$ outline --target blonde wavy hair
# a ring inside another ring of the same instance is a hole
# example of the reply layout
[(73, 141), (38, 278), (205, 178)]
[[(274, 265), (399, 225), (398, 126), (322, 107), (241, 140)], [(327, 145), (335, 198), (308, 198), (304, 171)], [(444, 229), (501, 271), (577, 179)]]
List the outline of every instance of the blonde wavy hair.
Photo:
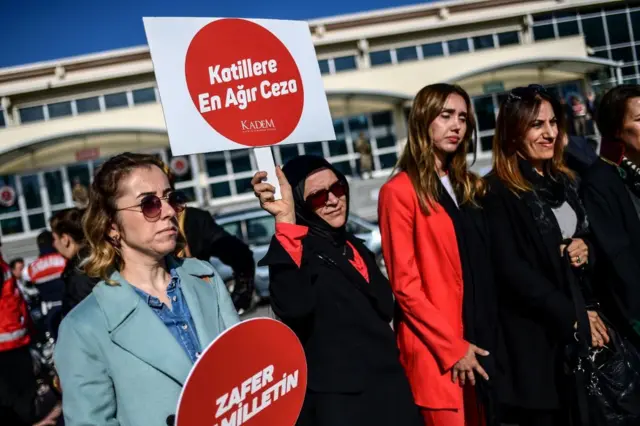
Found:
[[(172, 189), (174, 185), (173, 177), (167, 165), (157, 157), (153, 155), (130, 153), (124, 153), (111, 158), (101, 165), (96, 174), (90, 190), (88, 206), (85, 212), (82, 223), (87, 245), (90, 249), (90, 253), (84, 264), (85, 273), (89, 276), (101, 279), (112, 285), (116, 284), (109, 279), (112, 273), (123, 268), (124, 262), (118, 246), (109, 236), (109, 231), (113, 223), (118, 223), (119, 219), (116, 203), (117, 199), (120, 195), (120, 182), (135, 170), (141, 168), (157, 167), (168, 176)], [(181, 251), (185, 243), (183, 235), (179, 234), (176, 252)]]
[(436, 158), (434, 150), (434, 146), (430, 132), (430, 125), (441, 113), (450, 94), (457, 94), (463, 98), (467, 107), (467, 129), (458, 148), (450, 157), (447, 166), (451, 183), (456, 193), (461, 195), (460, 204), (471, 203), (477, 206), (476, 197), (486, 194), (486, 187), (482, 178), (468, 170), (467, 163), (467, 154), (472, 146), (476, 125), (469, 96), (464, 89), (456, 85), (440, 83), (426, 86), (419, 91), (414, 100), (408, 119), (408, 141), (396, 167), (407, 173), (418, 196), (421, 209), (425, 215), (429, 215), (432, 208), (439, 199), (439, 185), (440, 179), (436, 171)]

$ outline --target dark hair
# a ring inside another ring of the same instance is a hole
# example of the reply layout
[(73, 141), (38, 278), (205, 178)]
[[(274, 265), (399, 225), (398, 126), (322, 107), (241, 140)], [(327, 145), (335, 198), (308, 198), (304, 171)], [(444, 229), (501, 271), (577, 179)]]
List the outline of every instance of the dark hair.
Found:
[(13, 270), (19, 262), (20, 263), (25, 263), (23, 258), (16, 258), (12, 260), (11, 260), (9, 265), (10, 265), (11, 270)]
[[(157, 167), (166, 174), (172, 187), (173, 182), (166, 165), (159, 157), (153, 155), (130, 153), (123, 153), (111, 158), (101, 165), (96, 174), (90, 190), (89, 203), (83, 218), (83, 228), (87, 243), (90, 248), (90, 253), (84, 266), (85, 271), (88, 276), (102, 279), (109, 283), (109, 276), (115, 270), (121, 270), (124, 262), (121, 256), (119, 248), (108, 235), (111, 225), (118, 222), (116, 201), (120, 192), (120, 182), (136, 169)], [(185, 244), (180, 232), (176, 249), (177, 254)]]
[(622, 129), (626, 113), (627, 105), (628, 101), (633, 98), (640, 97), (640, 85), (628, 84), (615, 87), (608, 91), (602, 98), (596, 110), (596, 120), (598, 129), (602, 135), (601, 152), (602, 156), (618, 163), (624, 152), (624, 144), (619, 139), (619, 135)]
[(82, 219), (84, 211), (77, 208), (69, 208), (55, 213), (50, 220), (50, 225), (53, 232), (60, 236), (65, 234), (69, 236), (77, 243), (83, 243), (85, 239), (84, 233), (82, 227)]
[(575, 175), (564, 165), (564, 147), (562, 142), (566, 134), (564, 110), (560, 102), (543, 87), (538, 85), (531, 85), (527, 87), (519, 87), (512, 90), (500, 108), (496, 124), (496, 129), (493, 140), (493, 170), (500, 180), (514, 193), (532, 191), (531, 185), (522, 175), (518, 166), (518, 160), (524, 140), (532, 122), (537, 118), (542, 103), (546, 101), (552, 106), (557, 122), (558, 131), (553, 157), (546, 165), (548, 171), (554, 176), (561, 172), (573, 179)]
[(43, 248), (45, 250), (53, 248), (53, 236), (51, 232), (52, 231), (45, 230), (40, 233), (37, 237), (37, 245), (42, 252)]

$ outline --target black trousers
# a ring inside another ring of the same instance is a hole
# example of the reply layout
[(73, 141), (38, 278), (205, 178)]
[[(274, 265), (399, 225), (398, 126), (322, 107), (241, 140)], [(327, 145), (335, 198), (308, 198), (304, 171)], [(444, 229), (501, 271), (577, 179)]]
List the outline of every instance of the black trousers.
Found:
[(296, 426), (425, 426), (417, 406), (415, 405), (408, 381), (404, 373), (383, 375), (376, 377), (370, 385), (361, 393), (354, 394), (334, 393), (322, 393), (308, 390), (306, 396), (302, 411)]
[(539, 410), (519, 408), (503, 406), (501, 407), (502, 423), (505, 424), (521, 426), (569, 426), (569, 414), (561, 410)]
[(0, 351), (0, 419), (3, 419), (2, 424), (14, 426), (29, 425), (37, 421), (35, 400), (36, 400), (37, 385), (33, 367), (33, 363), (28, 345), (23, 347), (7, 351)]

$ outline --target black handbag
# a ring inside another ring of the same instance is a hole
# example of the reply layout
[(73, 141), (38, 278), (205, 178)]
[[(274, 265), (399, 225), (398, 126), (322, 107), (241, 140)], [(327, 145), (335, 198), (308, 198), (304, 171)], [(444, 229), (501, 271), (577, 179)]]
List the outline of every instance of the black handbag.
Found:
[[(590, 348), (591, 336), (587, 308), (577, 282), (587, 278), (582, 274), (573, 274), (568, 281), (578, 320), (578, 328), (575, 334), (575, 340), (568, 348), (568, 356), (575, 393), (574, 419), (578, 426), (640, 426), (640, 351), (627, 339), (615, 330), (607, 319), (598, 311), (600, 317), (606, 325), (611, 340), (604, 348)], [(568, 264), (571, 264), (566, 251), (564, 256)]]

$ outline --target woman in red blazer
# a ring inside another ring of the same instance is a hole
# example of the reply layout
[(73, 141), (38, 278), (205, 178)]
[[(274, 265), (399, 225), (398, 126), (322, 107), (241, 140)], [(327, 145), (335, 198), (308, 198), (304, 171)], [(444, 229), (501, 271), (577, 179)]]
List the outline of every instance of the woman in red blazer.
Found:
[(475, 200), (485, 192), (483, 180), (467, 170), (466, 157), (475, 128), (470, 99), (467, 93), (459, 87), (446, 84), (435, 84), (423, 88), (416, 96), (409, 118), (409, 138), (398, 165), (400, 172), (382, 187), (379, 199), (379, 213), (383, 252), (392, 285), (401, 313), (397, 320), (396, 328), (402, 363), (410, 380), (416, 403), (421, 407), (425, 423), (431, 426), (461, 426), (472, 424), (495, 424), (489, 377), (493, 370), (489, 351), (497, 339), (495, 294), (484, 217)]

